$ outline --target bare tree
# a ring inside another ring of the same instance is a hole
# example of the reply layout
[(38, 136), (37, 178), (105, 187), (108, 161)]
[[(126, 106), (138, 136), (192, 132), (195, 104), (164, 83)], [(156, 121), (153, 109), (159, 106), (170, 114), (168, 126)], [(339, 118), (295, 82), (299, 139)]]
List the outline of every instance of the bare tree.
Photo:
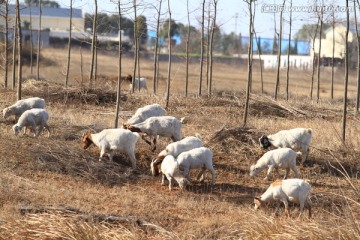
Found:
[(93, 28), (91, 50), (91, 64), (90, 69), (89, 82), (92, 87), (92, 85), (93, 83), (95, 59), (96, 44), (96, 40), (97, 22), (97, 17), (98, 9), (97, 0), (94, 0), (95, 11), (94, 15), (93, 24)]
[(33, 72), (33, 56), (32, 58), (33, 54), (33, 43), (32, 38), (33, 40), (32, 29), (32, 10), (31, 3), (29, 0), (29, 6), (30, 22), (30, 72), (32, 76)]
[(97, 38), (97, 34), (95, 37), (95, 55), (94, 70), (94, 80), (95, 84), (97, 82), (98, 68), (98, 52), (97, 41), (98, 43)]
[(118, 82), (117, 91), (116, 106), (115, 115), (114, 128), (118, 128), (118, 116), (120, 107), (121, 95), (121, 77), (122, 73), (121, 69), (122, 57), (122, 43), (121, 24), (121, 16), (122, 18), (121, 9), (120, 0), (118, 0), (118, 4), (117, 2), (118, 8), (118, 18), (119, 16), (118, 22), (118, 26), (119, 40), (118, 45), (119, 43), (118, 56)]
[(171, 13), (170, 4), (170, 0), (168, 0), (168, 5), (169, 19), (168, 36), (169, 43), (168, 46), (169, 55), (168, 66), (167, 86), (166, 93), (166, 108), (167, 108), (169, 104), (170, 90), (170, 85), (171, 67), (171, 52), (172, 48), (171, 43)]
[[(140, 79), (140, 47), (141, 43), (140, 39), (141, 35), (142, 34), (140, 28), (141, 30), (141, 26), (139, 26), (143, 23), (137, 21), (137, 25), (139, 25), (136, 29), (138, 30), (136, 31), (140, 31), (137, 34), (136, 54), (137, 58), (136, 57), (137, 63), (137, 69), (138, 79)], [(138, 90), (140, 93), (140, 83), (138, 86)]]
[[(357, 114), (359, 111), (359, 106), (360, 88), (360, 41), (358, 27), (357, 16), (356, 12), (357, 13), (356, 3), (354, 0), (354, 11), (355, 25), (357, 41), (357, 65), (357, 87), (356, 102), (355, 113)], [(357, 0), (358, 4), (359, 6), (359, 1)]]
[[(263, 73), (263, 67), (261, 55), (262, 55), (261, 46), (260, 40), (259, 39), (261, 38), (258, 38), (254, 28), (254, 25), (253, 27), (253, 33), (256, 40), (256, 42), (258, 50), (258, 54), (260, 66), (260, 72), (261, 88), (261, 94), (265, 93), (264, 92), (264, 88)], [(254, 11), (254, 15), (255, 17), (255, 13)]]
[(207, 27), (206, 46), (207, 46), (206, 53), (206, 78), (207, 90), (209, 87), (209, 66), (210, 50), (210, 46), (209, 48), (210, 42), (210, 33), (211, 15), (210, 8), (211, 4), (211, 0), (209, 1), (208, 2), (207, 19)]
[[(333, 6), (332, 19), (332, 35), (333, 39), (332, 40), (332, 60), (331, 77), (331, 84), (330, 89), (331, 99), (335, 98), (334, 97), (334, 66), (335, 48), (335, 11)], [(356, 14), (355, 17), (356, 19)]]
[(317, 103), (319, 102), (320, 96), (320, 77), (321, 59), (321, 49), (322, 37), (323, 19), (323, 13), (324, 15), (322, 8), (320, 10), (319, 17), (318, 15), (320, 23), (319, 36), (319, 48), (318, 52), (317, 67)]
[(243, 125), (245, 126), (247, 122), (248, 113), (250, 96), (250, 86), (252, 79), (252, 60), (251, 56), (252, 48), (253, 22), (254, 21), (253, 16), (252, 4), (253, 0), (243, 0), (248, 4), (249, 14), (249, 22), (250, 20), (249, 27), (249, 37), (248, 56), (248, 71), (247, 82), (246, 95), (243, 119)]
[(67, 65), (65, 80), (65, 86), (67, 89), (68, 85), (69, 73), (70, 69), (71, 51), (71, 46), (72, 28), (72, 12), (73, 0), (70, 0), (70, 16), (69, 31), (68, 48)]
[(291, 9), (292, 5), (292, 0), (290, 0), (290, 8), (289, 25), (289, 31), (288, 44), (288, 48), (287, 65), (286, 82), (286, 100), (288, 100), (289, 96), (289, 81), (290, 63), (290, 58), (291, 46), (291, 42), (292, 18), (292, 13)]
[(275, 87), (275, 93), (274, 97), (276, 101), (277, 99), (278, 92), (280, 79), (280, 74), (281, 56), (281, 51), (282, 33), (283, 17), (283, 13), (285, 2), (285, 0), (284, 0), (282, 4), (281, 12), (280, 13), (280, 27), (278, 35), (279, 41), (278, 47), (277, 64), (276, 82)]
[(312, 67), (311, 82), (310, 91), (310, 99), (312, 99), (313, 95), (313, 86), (314, 82), (315, 68), (316, 57), (315, 50), (315, 40), (317, 35), (319, 23), (320, 23), (320, 18), (318, 18), (318, 23), (317, 21), (316, 27), (312, 41), (312, 50), (313, 54)]
[[(138, 38), (137, 21), (137, 11), (136, 0), (133, 0), (134, 16), (134, 67), (133, 71), (132, 86), (131, 92), (134, 93), (135, 87), (135, 79), (137, 67), (138, 60), (137, 62), (138, 56), (138, 50), (137, 52), (138, 46)], [(140, 85), (139, 86), (140, 88)]]
[(201, 44), (200, 61), (200, 69), (199, 80), (199, 84), (198, 95), (201, 96), (202, 88), (202, 77), (203, 69), (204, 51), (204, 26), (205, 8), (205, 0), (203, 0), (202, 5), (201, 30)]
[(156, 34), (156, 38), (154, 54), (154, 66), (153, 85), (153, 91), (155, 95), (157, 92), (158, 70), (157, 72), (157, 66), (159, 54), (158, 55), (159, 43), (159, 38), (160, 20), (161, 12), (162, 0), (160, 0), (159, 3), (159, 7), (157, 10), (155, 6), (155, 8), (157, 11), (158, 15), (157, 15)]
[(39, 63), (40, 59), (41, 37), (41, 31), (42, 11), (42, 0), (39, 0), (39, 5), (38, 3), (39, 11), (39, 21), (38, 32), (37, 53), (37, 64), (36, 66), (37, 70), (37, 74), (36, 79), (39, 80), (40, 78), (40, 68)]
[[(255, 1), (253, 7), (252, 12), (252, 21), (250, 21), (251, 26), (252, 34), (250, 41), (252, 41), (252, 45), (253, 43), (253, 41), (254, 35), (256, 40), (256, 35), (255, 31), (254, 22), (256, 11), (256, 6)], [(253, 92), (252, 91), (252, 83), (253, 85), (252, 70), (250, 73), (251, 76), (250, 77), (251, 82), (250, 80), (249, 93)], [(254, 52), (252, 48), (250, 54), (251, 63), (253, 63), (253, 56)], [(236, 48), (237, 50), (235, 51), (239, 54), (237, 55), (240, 56), (240, 51), (239, 44), (235, 44), (237, 45)], [(236, 12), (236, 17), (237, 19), (238, 15)], [(237, 36), (236, 34), (236, 38), (237, 40)], [(237, 20), (236, 21), (237, 23)]]
[(189, 0), (187, 0), (187, 17), (188, 23), (187, 30), (186, 47), (186, 65), (185, 82), (185, 95), (187, 98), (188, 94), (188, 90), (189, 72), (189, 50), (190, 34), (191, 30), (190, 23), (190, 15), (189, 4)]
[(211, 96), (212, 92), (212, 82), (213, 60), (213, 48), (214, 34), (216, 30), (216, 22), (217, 10), (217, 6), (218, 0), (213, 0), (214, 10), (214, 14), (212, 22), (210, 34), (211, 34), (209, 45), (209, 75), (208, 80), (209, 78), (208, 91), (208, 96)]
[(8, 86), (8, 74), (9, 56), (9, 50), (8, 52), (9, 44), (8, 38), (9, 28), (8, 23), (9, 5), (8, 0), (5, 3), (5, 11), (4, 20), (5, 26), (4, 33), (5, 37), (4, 41), (4, 46), (5, 50), (4, 55), (5, 53), (4, 60), (4, 82), (4, 87), (7, 88)]
[(80, 42), (80, 46), (79, 50), (80, 56), (80, 69), (81, 83), (82, 88), (83, 86), (84, 79), (83, 68), (83, 62), (82, 47), (82, 42)]
[(16, 0), (16, 8), (17, 26), (14, 27), (17, 28), (17, 32), (18, 38), (17, 42), (18, 48), (18, 74), (17, 96), (17, 100), (20, 100), (21, 98), (21, 90), (22, 84), (21, 86), (22, 74), (22, 56), (21, 58), (22, 52), (22, 34), (21, 29), (20, 10), (20, 5), (19, 0)]
[[(16, 15), (15, 20), (15, 24), (13, 26), (13, 49), (12, 56), (13, 60), (12, 71), (12, 89), (15, 90), (16, 82), (16, 55), (17, 43), (17, 39), (18, 35), (17, 34), (17, 30), (16, 26), (18, 25), (17, 23), (18, 19)], [(17, 15), (17, 12), (16, 13)]]
[(347, 97), (348, 85), (348, 81), (349, 55), (348, 37), (349, 31), (349, 13), (348, 9), (349, 3), (348, 5), (348, 0), (346, 0), (346, 10), (347, 8), (346, 15), (346, 25), (345, 44), (345, 67), (344, 86), (343, 112), (342, 121), (342, 138), (343, 142), (345, 142), (346, 132), (346, 126), (347, 106)]

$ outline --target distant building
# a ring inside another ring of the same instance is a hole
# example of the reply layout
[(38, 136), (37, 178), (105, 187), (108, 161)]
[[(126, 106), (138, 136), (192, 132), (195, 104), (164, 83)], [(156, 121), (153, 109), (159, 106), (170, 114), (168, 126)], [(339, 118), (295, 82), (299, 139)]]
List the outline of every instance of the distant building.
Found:
[[(335, 24), (334, 29), (330, 27), (326, 30), (322, 39), (321, 40), (321, 50), (320, 55), (321, 61), (321, 65), (327, 66), (331, 66), (333, 61), (335, 65), (342, 63), (345, 56), (345, 48), (346, 44), (345, 41), (346, 27), (342, 24)], [(311, 56), (314, 56), (314, 54), (318, 57), (319, 53), (320, 39), (316, 38), (314, 42), (314, 50), (311, 50)], [(352, 42), (355, 35), (355, 28), (354, 24), (351, 24), (349, 33), (348, 38), (348, 43)], [(332, 60), (333, 56), (333, 47), (334, 49), (334, 60)], [(333, 38), (335, 41), (334, 43)]]
[[(304, 70), (308, 70), (311, 69), (312, 65), (312, 58), (308, 55), (290, 55), (289, 60), (290, 69)], [(273, 69), (277, 68), (277, 55), (264, 55), (263, 53), (260, 57), (261, 57), (261, 61), (264, 68), (265, 69)], [(280, 64), (280, 68), (287, 68), (287, 55), (281, 55)], [(253, 59), (260, 59), (258, 54), (253, 54)], [(247, 59), (247, 54), (244, 54), (240, 57)]]
[[(60, 8), (42, 7), (41, 10), (41, 46), (49, 46), (53, 42), (62, 43), (66, 42), (69, 37), (70, 17), (70, 8)], [(38, 32), (40, 27), (39, 14), (39, 7), (35, 6), (29, 7), (26, 5), (20, 5), (20, 15), (22, 30), (22, 38), (25, 43), (32, 40), (33, 44), (37, 44), (38, 40)], [(92, 33), (84, 30), (85, 22), (82, 9), (72, 8), (72, 25), (71, 29), (72, 39), (82, 40), (86, 40), (90, 41), (92, 38)], [(9, 33), (8, 38), (13, 40), (13, 28), (15, 23), (16, 11), (16, 5), (12, 4), (9, 4)], [(118, 43), (120, 34), (113, 35), (98, 35), (97, 40), (101, 43)], [(124, 35), (121, 30), (122, 42), (130, 43), (130, 38)], [(4, 28), (5, 20), (2, 16), (0, 19), (0, 30)], [(1, 13), (5, 11), (2, 4)], [(32, 31), (30, 32), (30, 26)]]
[[(255, 36), (252, 40), (253, 51), (257, 53), (260, 48), (261, 53), (264, 54), (271, 54), (275, 52), (276, 55), (278, 50), (273, 48), (276, 47), (279, 45), (279, 40), (277, 39), (276, 38), (275, 43), (273, 38), (265, 38), (259, 37), (255, 38)], [(291, 53), (293, 54), (298, 55), (310, 55), (310, 51), (311, 43), (310, 41), (294, 40), (290, 40), (290, 43), (291, 51), (295, 53)], [(289, 40), (287, 39), (282, 39), (281, 44), (281, 53), (283, 54), (287, 54), (289, 44)], [(249, 37), (241, 37), (240, 42), (241, 40), (241, 46), (243, 46), (243, 48), (247, 48), (247, 47), (249, 43)]]
[[(68, 37), (69, 36), (70, 16), (70, 8), (59, 8), (41, 7), (41, 30), (40, 28), (39, 8), (36, 6), (29, 7), (26, 5), (20, 5), (20, 16), (22, 29), (22, 38), (24, 42), (32, 40), (33, 44), (36, 44), (38, 40), (38, 31), (41, 31), (41, 44), (44, 46), (48, 46), (50, 42), (50, 38), (58, 33), (62, 33)], [(74, 38), (79, 37), (83, 38), (88, 37), (84, 30), (84, 19), (81, 9), (72, 8), (72, 34)], [(13, 39), (13, 28), (15, 23), (16, 11), (16, 5), (9, 3), (8, 26), (10, 30), (8, 37), (9, 39)], [(4, 29), (5, 22), (5, 18), (0, 18), (0, 28)], [(0, 12), (4, 12), (4, 8), (2, 8)], [(32, 31), (30, 35), (30, 27)]]
[[(48, 29), (51, 31), (69, 31), (70, 19), (70, 8), (59, 8), (41, 7), (42, 14), (41, 15), (41, 29)], [(39, 28), (39, 7), (35, 6), (29, 7), (26, 5), (20, 5), (20, 9), (21, 25), (24, 29), (31, 22), (31, 29), (38, 30)], [(84, 18), (82, 13), (82, 9), (72, 8), (72, 32), (84, 32)], [(16, 13), (16, 5), (13, 4), (9, 4), (9, 28), (12, 28), (14, 26)], [(4, 26), (4, 19), (1, 20), (0, 25)], [(30, 15), (32, 20), (30, 22)]]

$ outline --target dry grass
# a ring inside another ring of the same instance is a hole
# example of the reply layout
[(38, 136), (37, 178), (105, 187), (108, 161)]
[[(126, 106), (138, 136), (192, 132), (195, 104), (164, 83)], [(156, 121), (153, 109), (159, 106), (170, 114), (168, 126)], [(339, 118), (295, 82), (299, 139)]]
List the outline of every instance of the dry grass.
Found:
[[(74, 54), (72, 68), (71, 87), (65, 90), (61, 85), (63, 80), (62, 65), (41, 68), (43, 81), (32, 80), (25, 67), (24, 96), (40, 96), (45, 98), (51, 118), (49, 123), (53, 133), (49, 139), (43, 135), (38, 138), (27, 136), (15, 137), (10, 130), (13, 123), (12, 119), (0, 121), (0, 239), (225, 239), (360, 239), (360, 174), (360, 153), (359, 120), (349, 107), (347, 142), (343, 144), (340, 137), (342, 107), (341, 96), (341, 80), (337, 78), (336, 89), (337, 100), (328, 100), (328, 89), (322, 87), (320, 103), (307, 99), (309, 81), (305, 81), (307, 73), (292, 72), (291, 99), (274, 102), (271, 97), (259, 95), (258, 73), (255, 73), (254, 92), (250, 101), (250, 114), (247, 127), (242, 127), (242, 121), (244, 100), (245, 71), (234, 66), (216, 65), (214, 89), (216, 93), (214, 97), (197, 97), (198, 66), (194, 64), (191, 69), (191, 97), (183, 98), (184, 64), (174, 63), (172, 89), (168, 114), (178, 117), (186, 116), (187, 122), (183, 127), (183, 136), (199, 133), (207, 146), (213, 151), (217, 180), (214, 186), (209, 185), (209, 175), (204, 183), (195, 182), (182, 193), (178, 188), (171, 192), (149, 173), (149, 162), (168, 142), (161, 138), (157, 151), (152, 153), (149, 146), (142, 141), (138, 142), (136, 155), (138, 162), (136, 171), (132, 173), (127, 157), (122, 154), (116, 155), (113, 162), (97, 161), (99, 152), (96, 146), (84, 151), (80, 142), (81, 133), (88, 130), (98, 131), (104, 128), (113, 126), (114, 117), (116, 77), (116, 61), (109, 56), (101, 56), (97, 88), (89, 90), (85, 79), (80, 85), (78, 56)], [(256, 178), (251, 178), (248, 173), (250, 165), (264, 153), (258, 146), (259, 135), (300, 126), (313, 128), (314, 136), (309, 159), (304, 166), (299, 167), (301, 177), (310, 179), (312, 187), (313, 218), (299, 217), (298, 205), (291, 206), (291, 218), (283, 214), (283, 206), (273, 204), (254, 212), (252, 204), (253, 197), (262, 193), (270, 183), (263, 180), (265, 172)], [(161, 80), (159, 96), (146, 93), (128, 95), (126, 91), (122, 92), (120, 124), (128, 118), (138, 107), (155, 102), (165, 104), (162, 95), (166, 83)], [(15, 101), (15, 91), (0, 89), (0, 109)], [(51, 55), (55, 63), (64, 63), (64, 57), (60, 51), (45, 49), (44, 56)], [(142, 60), (142, 74), (151, 80), (151, 62)], [(273, 72), (267, 72), (265, 81), (266, 91), (271, 92)], [(125, 73), (131, 70), (132, 59), (125, 59), (123, 67)], [(351, 78), (350, 99), (354, 96), (354, 78)], [(24, 208), (44, 209), (40, 211), (19, 211)], [(167, 64), (161, 63), (161, 71), (165, 76)], [(324, 71), (324, 80), (329, 75)], [(196, 171), (191, 171), (192, 176), (196, 176)]]

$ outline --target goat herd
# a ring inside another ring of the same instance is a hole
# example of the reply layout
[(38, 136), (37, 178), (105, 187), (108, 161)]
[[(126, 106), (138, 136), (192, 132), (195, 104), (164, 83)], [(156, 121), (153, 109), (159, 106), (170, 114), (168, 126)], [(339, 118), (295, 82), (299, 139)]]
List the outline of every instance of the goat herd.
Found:
[[(213, 163), (213, 152), (208, 148), (204, 147), (201, 138), (197, 136), (189, 136), (182, 139), (181, 128), (183, 123), (178, 119), (171, 116), (166, 116), (166, 111), (158, 103), (139, 108), (131, 118), (121, 128), (111, 129), (105, 129), (98, 133), (86, 133), (81, 137), (85, 149), (93, 144), (100, 148), (100, 162), (106, 153), (112, 162), (115, 151), (126, 153), (131, 161), (132, 169), (136, 168), (135, 146), (139, 138), (139, 133), (142, 133), (142, 137), (151, 147), (155, 152), (157, 136), (167, 137), (174, 140), (153, 159), (150, 166), (153, 176), (162, 175), (161, 184), (165, 185), (165, 177), (169, 182), (169, 187), (171, 191), (175, 180), (182, 190), (190, 183), (189, 174), (190, 169), (202, 168), (197, 177), (200, 181), (204, 180), (205, 170), (210, 170), (212, 177), (212, 185), (216, 179)], [(255, 209), (265, 202), (276, 200), (284, 203), (286, 212), (288, 215), (288, 201), (298, 203), (302, 214), (304, 207), (308, 208), (310, 218), (311, 208), (309, 197), (311, 187), (307, 180), (299, 179), (296, 164), (296, 158), (298, 154), (302, 155), (302, 164), (307, 158), (313, 130), (305, 128), (296, 128), (288, 130), (283, 130), (273, 135), (263, 136), (259, 139), (261, 147), (266, 148), (272, 146), (276, 148), (265, 153), (255, 164), (250, 167), (250, 175), (255, 176), (264, 169), (268, 167), (266, 180), (274, 168), (279, 176), (279, 167), (286, 170), (284, 180), (278, 180), (272, 183), (263, 195), (254, 199)], [(17, 122), (12, 128), (15, 135), (19, 134), (23, 128), (25, 134), (28, 127), (37, 137), (45, 127), (50, 136), (50, 129), (48, 125), (48, 114), (45, 109), (45, 100), (38, 97), (34, 97), (18, 101), (14, 104), (3, 109), (3, 115), (4, 119), (11, 115), (15, 115)], [(294, 172), (295, 178), (287, 179), (290, 169)], [(298, 149), (302, 152), (294, 152)]]

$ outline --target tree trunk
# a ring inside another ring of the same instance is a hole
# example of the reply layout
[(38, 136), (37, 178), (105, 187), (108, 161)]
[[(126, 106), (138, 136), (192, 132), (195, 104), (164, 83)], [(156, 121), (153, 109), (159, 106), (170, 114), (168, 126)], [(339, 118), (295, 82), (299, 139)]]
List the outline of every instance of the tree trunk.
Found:
[[(291, 29), (292, 21), (292, 11), (290, 11), (289, 28), (288, 47), (287, 65), (286, 85), (286, 100), (288, 100), (289, 96), (289, 79), (290, 65), (290, 61), (291, 43), (291, 33), (292, 27)], [(290, 9), (292, 6), (292, 0), (290, 0)]]
[(331, 99), (335, 98), (334, 97), (334, 64), (335, 48), (335, 12), (333, 12), (333, 16), (332, 27), (333, 33), (332, 50), (332, 61), (331, 78), (331, 87), (330, 85)]
[(209, 67), (210, 49), (210, 17), (211, 19), (210, 11), (210, 7), (211, 1), (209, 1), (208, 4), (208, 9), (207, 26), (207, 38), (206, 43), (207, 47), (206, 52), (206, 82), (208, 93), (209, 91)]
[(16, 15), (15, 22), (15, 24), (13, 26), (13, 34), (14, 38), (13, 39), (13, 50), (12, 55), (13, 59), (12, 72), (12, 89), (15, 90), (16, 82), (16, 58), (17, 40), (17, 28), (16, 28), (18, 24), (17, 23), (18, 19)]
[(186, 67), (185, 84), (185, 97), (189, 96), (188, 95), (188, 91), (189, 73), (189, 51), (190, 33), (191, 30), (190, 25), (190, 15), (189, 4), (189, 0), (187, 0), (187, 13), (188, 25), (187, 30), (186, 47)]
[(323, 12), (321, 12), (320, 26), (319, 37), (319, 52), (318, 56), (317, 73), (317, 103), (319, 102), (320, 96), (320, 76), (321, 58), (321, 43), (322, 35), (323, 17)]
[(95, 52), (94, 50), (95, 54), (94, 69), (94, 84), (95, 82), (94, 86), (96, 85), (98, 73), (98, 54), (97, 41), (98, 43), (97, 39), (97, 35), (96, 34), (95, 45), (95, 50), (94, 48)]
[(159, 55), (158, 52), (159, 45), (158, 42), (159, 38), (160, 20), (161, 12), (162, 0), (160, 0), (159, 4), (159, 8), (157, 13), (158, 13), (157, 17), (156, 34), (156, 38), (154, 54), (154, 66), (153, 83), (153, 91), (156, 96), (157, 90), (157, 81), (158, 77), (157, 64), (158, 61), (157, 60)]
[(38, 4), (39, 10), (39, 23), (38, 32), (37, 53), (37, 61), (36, 66), (37, 72), (36, 79), (39, 80), (40, 78), (40, 68), (39, 63), (40, 59), (41, 37), (41, 30), (42, 10), (42, 0), (39, 0), (39, 6)]
[(217, 6), (218, 0), (213, 0), (214, 6), (214, 15), (211, 30), (211, 34), (209, 46), (209, 81), (208, 92), (208, 96), (211, 96), (212, 92), (212, 82), (213, 61), (213, 49), (214, 33), (216, 29), (216, 22), (217, 10)]
[[(139, 80), (141, 76), (140, 68), (141, 70), (140, 65), (140, 47), (141, 43), (140, 36), (141, 36), (138, 32), (137, 45), (137, 49), (136, 47), (137, 54), (136, 52), (137, 58), (137, 70), (138, 68), (137, 72), (138, 78)], [(138, 85), (138, 90), (140, 93), (140, 82)]]
[[(261, 86), (261, 94), (265, 93), (264, 92), (264, 88), (263, 73), (263, 68), (261, 54), (262, 54), (261, 51), (261, 45), (260, 41), (256, 40), (257, 45), (258, 49), (258, 54), (260, 66), (260, 70)], [(255, 30), (254, 33), (255, 39), (258, 39)], [(253, 27), (254, 29), (254, 26)]]
[(9, 29), (8, 24), (9, 18), (8, 20), (9, 7), (8, 0), (7, 0), (5, 4), (5, 27), (4, 31), (5, 36), (5, 40), (4, 45), (5, 43), (4, 49), (5, 47), (4, 65), (4, 87), (7, 88), (8, 86), (8, 74), (9, 56), (9, 51), (8, 53), (9, 43), (8, 39)]
[(252, 0), (249, 0), (249, 2), (247, 2), (249, 9), (249, 17), (250, 21), (249, 26), (249, 40), (250, 38), (248, 49), (248, 75), (246, 93), (245, 105), (244, 108), (243, 125), (246, 126), (247, 122), (248, 113), (250, 94), (250, 87), (252, 75), (252, 61), (251, 57), (252, 47), (252, 40), (251, 42), (253, 30), (252, 31), (253, 21), (252, 13), (253, 15), (252, 8)]
[(118, 18), (119, 16), (118, 24), (119, 42), (118, 41), (119, 46), (118, 53), (118, 76), (117, 91), (116, 106), (115, 113), (114, 128), (118, 128), (118, 116), (120, 107), (121, 95), (121, 77), (122, 73), (121, 69), (122, 57), (121, 52), (122, 54), (122, 43), (121, 24), (121, 16), (122, 18), (121, 11), (120, 0), (118, 0)]
[(283, 15), (283, 11), (285, 3), (285, 0), (284, 1), (282, 5), (282, 9), (280, 13), (280, 22), (279, 39), (278, 49), (277, 62), (277, 67), (276, 80), (275, 89), (275, 93), (274, 97), (276, 101), (277, 99), (278, 92), (280, 80), (280, 74), (281, 56), (281, 49), (282, 35)]
[(318, 19), (318, 23), (317, 23), (315, 32), (314, 34), (312, 47), (313, 53), (314, 54), (313, 57), (312, 71), (311, 80), (310, 94), (310, 98), (312, 101), (313, 93), (314, 76), (315, 72), (315, 62), (316, 58), (315, 49), (315, 41), (317, 33), (320, 20), (321, 19)]
[(80, 69), (81, 83), (81, 87), (83, 87), (84, 78), (83, 69), (83, 63), (82, 48), (82, 42), (80, 42), (80, 46), (79, 50), (80, 56)]
[(17, 13), (16, 14), (17, 20), (17, 24), (16, 29), (17, 27), (18, 38), (17, 42), (18, 46), (18, 78), (17, 83), (18, 81), (17, 90), (17, 100), (21, 100), (21, 96), (22, 80), (22, 56), (21, 58), (22, 52), (22, 35), (21, 28), (20, 9), (20, 5), (19, 0), (16, 0), (16, 9)]
[[(349, 62), (348, 64), (349, 58), (348, 40), (349, 28), (349, 11), (346, 11), (346, 24), (345, 47), (345, 68), (344, 87), (344, 95), (342, 123), (342, 138), (343, 142), (345, 142), (346, 132), (346, 125), (347, 107), (347, 99), (348, 79), (348, 68)], [(348, 0), (346, 0), (346, 9), (348, 9)]]
[(356, 102), (355, 113), (356, 115), (359, 111), (359, 107), (360, 83), (360, 41), (358, 28), (357, 17), (357, 13), (356, 15), (357, 10), (356, 6), (356, 2), (354, 0), (354, 11), (355, 25), (357, 41), (357, 78), (357, 85)]
[(32, 17), (31, 6), (31, 2), (29, 2), (30, 18), (30, 74), (33, 75), (33, 43), (32, 38), (33, 40), (32, 29)]
[(65, 80), (65, 88), (69, 87), (68, 86), (69, 73), (70, 69), (71, 51), (71, 46), (72, 28), (72, 10), (73, 0), (70, 0), (70, 16), (69, 33), (68, 48), (67, 65)]
[(202, 5), (202, 12), (201, 29), (201, 45), (200, 62), (200, 67), (199, 84), (198, 95), (201, 96), (202, 92), (202, 76), (203, 68), (204, 50), (204, 24), (205, 6), (205, 0), (203, 0)]
[(137, 39), (138, 39), (137, 32), (137, 19), (136, 4), (136, 0), (133, 0), (134, 16), (134, 65), (132, 81), (132, 86), (131, 93), (134, 93), (135, 87), (135, 79), (137, 67), (137, 57), (138, 59), (137, 52), (138, 54), (137, 49), (138, 42)]
[(171, 52), (172, 48), (171, 43), (171, 13), (170, 4), (170, 0), (168, 0), (168, 3), (169, 19), (168, 35), (169, 43), (168, 45), (169, 51), (168, 70), (167, 82), (166, 95), (166, 109), (169, 105), (170, 90), (170, 86), (171, 68)]
[(97, 13), (98, 11), (97, 0), (94, 0), (95, 8), (95, 10), (93, 22), (93, 32), (92, 37), (91, 54), (91, 63), (90, 70), (89, 81), (90, 87), (93, 87), (93, 79), (95, 59), (96, 38), (97, 22)]

